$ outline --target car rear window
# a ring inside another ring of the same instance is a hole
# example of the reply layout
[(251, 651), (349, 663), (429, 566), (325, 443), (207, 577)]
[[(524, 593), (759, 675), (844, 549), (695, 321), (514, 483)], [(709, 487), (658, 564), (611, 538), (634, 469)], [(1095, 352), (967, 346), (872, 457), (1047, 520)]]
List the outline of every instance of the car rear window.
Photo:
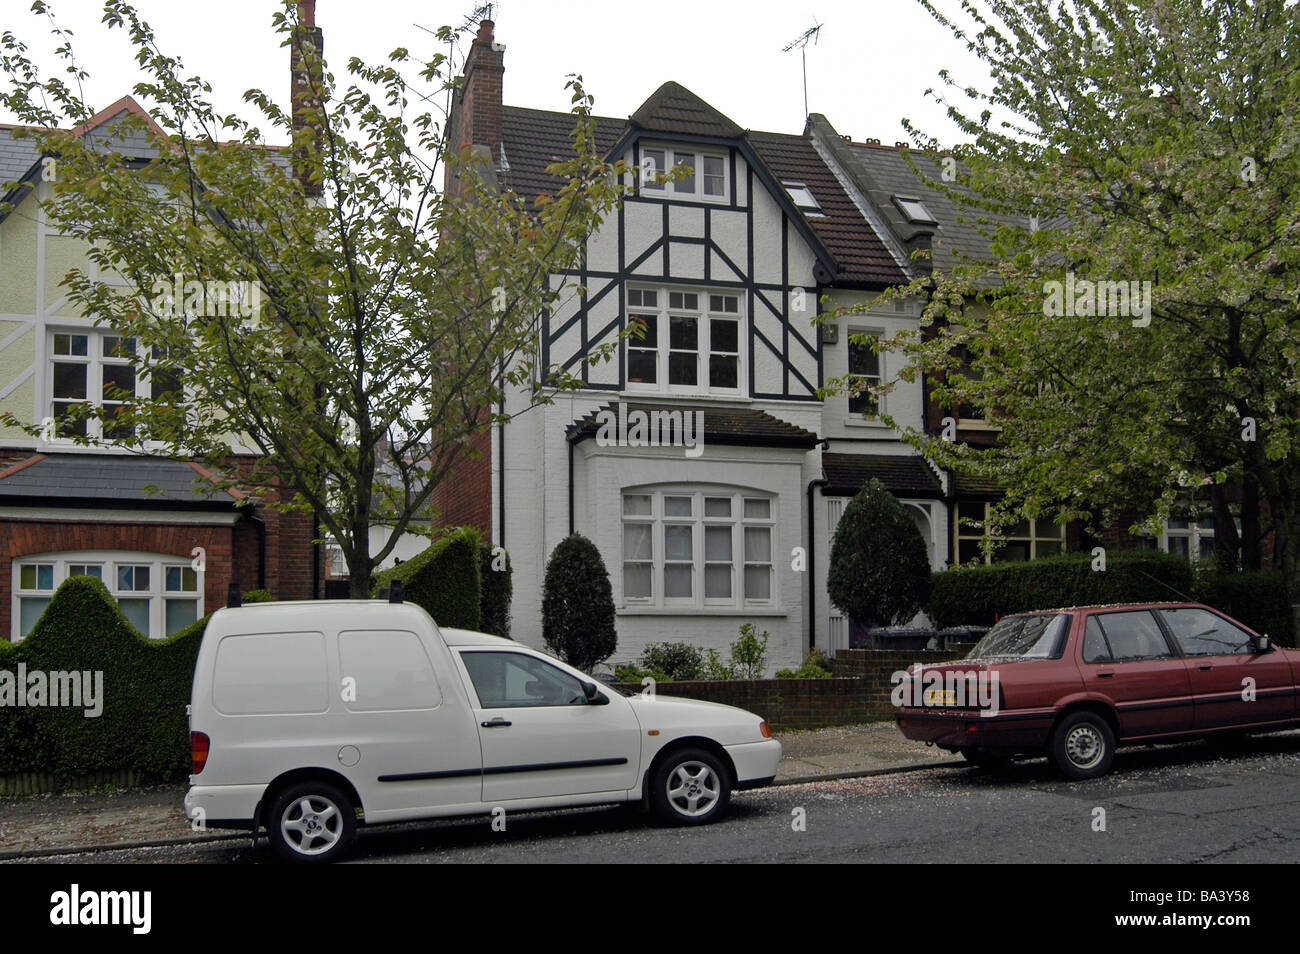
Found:
[(1055, 659), (1061, 657), (1069, 630), (1070, 615), (1062, 613), (1008, 616), (996, 623), (970, 652), (967, 659), (998, 657)]

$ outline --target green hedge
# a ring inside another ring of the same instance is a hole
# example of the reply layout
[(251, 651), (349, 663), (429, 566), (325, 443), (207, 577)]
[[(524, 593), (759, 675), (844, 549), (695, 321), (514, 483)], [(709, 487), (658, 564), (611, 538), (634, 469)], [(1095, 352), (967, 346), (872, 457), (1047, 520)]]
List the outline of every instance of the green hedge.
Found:
[(402, 580), (404, 599), (422, 606), (440, 626), (476, 630), (482, 629), (482, 577), (480, 567), (480, 541), (478, 532), (473, 527), (463, 527), (450, 530), (428, 548), (409, 560), (374, 576), (374, 591), (390, 585), (394, 579)]
[(1149, 551), (1120, 551), (1108, 553), (1105, 571), (1093, 571), (1091, 553), (1077, 553), (1031, 561), (952, 569), (935, 573), (927, 613), (937, 628), (961, 625), (992, 625), (996, 618), (1007, 613), (1060, 607), (1135, 602), (1176, 601), (1195, 598), (1191, 565), (1178, 556)]
[(86, 717), (84, 708), (0, 706), (0, 772), (49, 772), (63, 784), (79, 775), (133, 768), (144, 782), (181, 780), (189, 774), (190, 749), (185, 708), (190, 700), (193, 671), (207, 616), (166, 639), (151, 640), (133, 628), (99, 579), (72, 577), (60, 586), (30, 635), (19, 643), (0, 642), (0, 669), (16, 674), (19, 663), (26, 664), (27, 672), (74, 671), (103, 672), (102, 711), (98, 717)]
[(1284, 576), (1280, 570), (1265, 570), (1233, 573), (1219, 573), (1211, 571), (1197, 574), (1193, 591), (1198, 601), (1214, 607), (1239, 620), (1257, 632), (1268, 635), (1281, 645), (1292, 646), (1296, 645), (1293, 617), (1287, 596)]
[(499, 560), (494, 555), (494, 548), (488, 541), (482, 541), (480, 545), (480, 574), (482, 587), (481, 602), (481, 628), (483, 632), (510, 638), (512, 590), (512, 566), (507, 552), (502, 550)]

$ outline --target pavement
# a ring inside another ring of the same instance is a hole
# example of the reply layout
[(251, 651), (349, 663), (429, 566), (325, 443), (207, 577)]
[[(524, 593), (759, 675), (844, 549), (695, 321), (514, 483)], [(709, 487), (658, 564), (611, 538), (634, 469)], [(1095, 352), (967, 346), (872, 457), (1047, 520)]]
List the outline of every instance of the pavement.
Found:
[[(0, 797), (0, 860), (31, 858), (82, 851), (149, 847), (248, 838), (248, 833), (192, 830), (183, 808), (184, 785), (163, 785), (151, 787), (58, 794)], [(777, 734), (784, 750), (776, 781), (777, 786), (965, 764), (961, 758), (903, 738), (892, 721)]]

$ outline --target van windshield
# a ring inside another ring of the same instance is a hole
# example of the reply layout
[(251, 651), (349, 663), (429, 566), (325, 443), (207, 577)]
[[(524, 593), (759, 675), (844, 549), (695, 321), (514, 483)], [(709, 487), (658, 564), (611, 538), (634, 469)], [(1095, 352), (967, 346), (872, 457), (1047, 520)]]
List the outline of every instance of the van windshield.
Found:
[(968, 659), (996, 657), (1000, 658), (1053, 659), (1061, 657), (1069, 627), (1069, 613), (1007, 616), (996, 623), (967, 655)]

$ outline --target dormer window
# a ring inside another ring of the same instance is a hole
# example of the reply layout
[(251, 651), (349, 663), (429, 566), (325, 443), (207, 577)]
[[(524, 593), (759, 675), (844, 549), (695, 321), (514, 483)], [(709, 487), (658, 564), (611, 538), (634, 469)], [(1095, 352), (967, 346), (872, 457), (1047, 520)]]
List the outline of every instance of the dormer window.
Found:
[(892, 200), (898, 208), (910, 223), (921, 225), (938, 225), (937, 221), (925, 205), (918, 197), (910, 196), (902, 196), (894, 195)]
[[(685, 200), (723, 201), (728, 193), (728, 163), (723, 155), (684, 149), (646, 148), (641, 150), (641, 187), (644, 193), (666, 195)], [(679, 167), (682, 171), (676, 181), (656, 182), (657, 177)]]
[(817, 215), (822, 214), (819, 204), (807, 185), (797, 182), (782, 182), (784, 187), (798, 209), (810, 214)]

